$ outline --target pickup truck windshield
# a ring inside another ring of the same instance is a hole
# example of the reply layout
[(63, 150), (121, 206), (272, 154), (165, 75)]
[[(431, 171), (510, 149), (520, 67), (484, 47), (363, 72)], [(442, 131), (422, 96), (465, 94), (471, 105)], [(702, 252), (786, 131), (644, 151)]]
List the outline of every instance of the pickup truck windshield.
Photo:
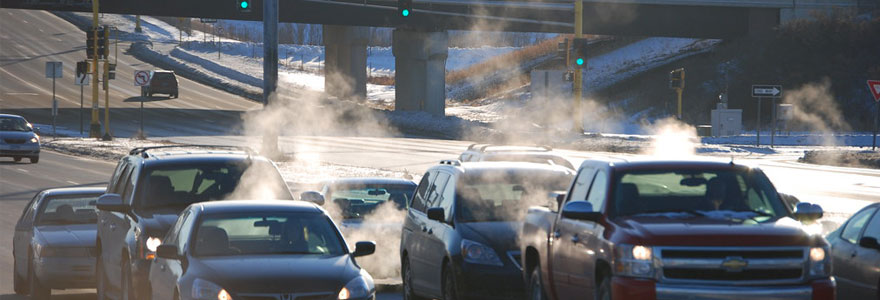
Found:
[(763, 173), (753, 171), (717, 170), (673, 170), (655, 171), (635, 171), (619, 173), (615, 178), (614, 195), (614, 211), (616, 216), (626, 216), (683, 212), (703, 216), (741, 215), (759, 221), (766, 221), (787, 215), (787, 211), (779, 199), (777, 193)]
[(197, 228), (193, 244), (195, 256), (261, 255), (284, 254), (339, 255), (344, 253), (341, 238), (329, 219), (322, 214), (308, 213), (291, 213), (264, 212), (260, 213), (237, 213), (208, 216), (203, 220)]
[(458, 182), (460, 187), (456, 194), (457, 221), (468, 222), (521, 221), (529, 206), (540, 205), (545, 205), (555, 197), (553, 192), (567, 189), (573, 176), (563, 172), (556, 172), (533, 170), (516, 170), (514, 171), (486, 171), (465, 176)]

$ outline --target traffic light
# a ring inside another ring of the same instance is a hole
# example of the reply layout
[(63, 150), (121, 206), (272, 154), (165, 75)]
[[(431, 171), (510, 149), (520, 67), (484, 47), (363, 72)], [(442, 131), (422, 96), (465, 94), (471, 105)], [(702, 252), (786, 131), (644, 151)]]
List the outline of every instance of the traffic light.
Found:
[(78, 61), (76, 67), (76, 71), (77, 77), (81, 77), (85, 74), (89, 74), (89, 65), (88, 61)]
[(588, 39), (584, 38), (575, 38), (572, 42), (572, 49), (571, 58), (574, 64), (574, 68), (586, 68), (587, 64), (588, 43)]
[(570, 52), (570, 41), (567, 37), (562, 41), (564, 42), (559, 42), (557, 46), (557, 56), (562, 59), (566, 66), (568, 66), (570, 62), (569, 63), (570, 56), (569, 58)]
[(108, 79), (111, 80), (115, 80), (115, 77), (117, 64), (110, 63), (109, 65), (108, 63)]
[(685, 73), (683, 68), (679, 68), (669, 72), (669, 88), (672, 89), (684, 89), (685, 84), (684, 79)]
[(106, 58), (107, 54), (107, 36), (108, 30), (104, 27), (99, 27), (98, 30), (98, 57), (99, 59)]
[(250, 13), (252, 4), (250, 0), (236, 0), (237, 2), (237, 7), (240, 12), (245, 13)]
[(412, 9), (412, 0), (398, 0), (398, 8), (399, 16), (405, 18), (409, 17), (413, 12)]
[(94, 45), (95, 38), (94, 33), (95, 35), (95, 29), (91, 27), (90, 27), (88, 31), (86, 31), (87, 41), (86, 45), (86, 49), (87, 59), (92, 59), (94, 56), (94, 51), (95, 43)]

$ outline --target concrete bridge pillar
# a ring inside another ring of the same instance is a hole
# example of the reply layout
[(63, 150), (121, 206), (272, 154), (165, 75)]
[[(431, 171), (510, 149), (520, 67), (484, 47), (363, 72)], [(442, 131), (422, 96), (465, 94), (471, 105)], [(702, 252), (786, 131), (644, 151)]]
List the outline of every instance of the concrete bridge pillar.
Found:
[(342, 99), (349, 98), (361, 100), (366, 98), (366, 69), (367, 45), (369, 38), (369, 31), (368, 27), (323, 25), (323, 41), (325, 48), (325, 93)]
[(408, 111), (422, 111), (439, 116), (445, 116), (445, 69), (448, 52), (448, 35), (447, 31), (427, 32), (399, 29), (395, 29), (393, 33), (393, 53), (395, 57), (395, 110)]

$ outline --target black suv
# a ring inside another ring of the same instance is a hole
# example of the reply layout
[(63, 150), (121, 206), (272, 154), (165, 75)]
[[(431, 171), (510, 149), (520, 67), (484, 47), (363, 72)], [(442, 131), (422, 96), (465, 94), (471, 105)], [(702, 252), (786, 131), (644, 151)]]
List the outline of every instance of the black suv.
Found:
[(525, 295), (521, 277), (520, 256), (517, 236), (528, 206), (556, 204), (556, 195), (568, 187), (574, 176), (574, 171), (565, 167), (545, 164), (514, 162), (475, 162), (443, 161), (440, 165), (430, 168), (422, 178), (410, 203), (401, 237), (400, 254), (405, 299), (419, 299), (426, 297), (446, 299), (516, 299)]
[[(119, 299), (129, 299), (144, 298), (150, 288), (146, 284), (151, 261), (155, 258), (156, 249), (162, 243), (161, 239), (177, 219), (180, 212), (192, 203), (215, 200), (238, 199), (269, 199), (294, 200), (274, 163), (249, 151), (230, 151), (231, 147), (177, 145), (140, 148), (135, 148), (119, 162), (111, 178), (106, 193), (97, 200), (98, 216), (96, 273), (98, 299), (114, 298)], [(182, 147), (202, 150), (180, 151)]]
[(151, 97), (155, 94), (167, 94), (172, 98), (178, 98), (179, 92), (179, 83), (174, 72), (172, 71), (157, 70), (155, 71), (151, 71), (151, 75), (149, 84), (142, 87), (142, 96)]

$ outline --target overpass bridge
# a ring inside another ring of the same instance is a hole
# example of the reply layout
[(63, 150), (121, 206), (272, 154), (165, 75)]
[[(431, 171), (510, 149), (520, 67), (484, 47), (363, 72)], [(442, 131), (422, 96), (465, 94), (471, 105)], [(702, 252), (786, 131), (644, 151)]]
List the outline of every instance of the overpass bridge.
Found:
[[(277, 18), (281, 22), (323, 24), (325, 51), (325, 92), (341, 98), (366, 97), (366, 47), (368, 40), (367, 26), (396, 28), (393, 34), (393, 52), (396, 58), (396, 109), (425, 111), (443, 116), (445, 105), (445, 65), (448, 41), (447, 30), (571, 33), (574, 29), (574, 1), (568, 0), (413, 0), (413, 14), (406, 18), (397, 17), (397, 0), (278, 0)], [(584, 34), (712, 38), (724, 39), (767, 35), (786, 18), (797, 15), (798, 3), (808, 3), (812, 8), (853, 7), (858, 0), (583, 0), (583, 30)], [(104, 13), (262, 21), (264, 0), (253, 0), (251, 12), (240, 12), (234, 0), (112, 0), (100, 2), (100, 11)], [(0, 7), (9, 8), (91, 12), (91, 1), (73, 0), (1, 0)]]

